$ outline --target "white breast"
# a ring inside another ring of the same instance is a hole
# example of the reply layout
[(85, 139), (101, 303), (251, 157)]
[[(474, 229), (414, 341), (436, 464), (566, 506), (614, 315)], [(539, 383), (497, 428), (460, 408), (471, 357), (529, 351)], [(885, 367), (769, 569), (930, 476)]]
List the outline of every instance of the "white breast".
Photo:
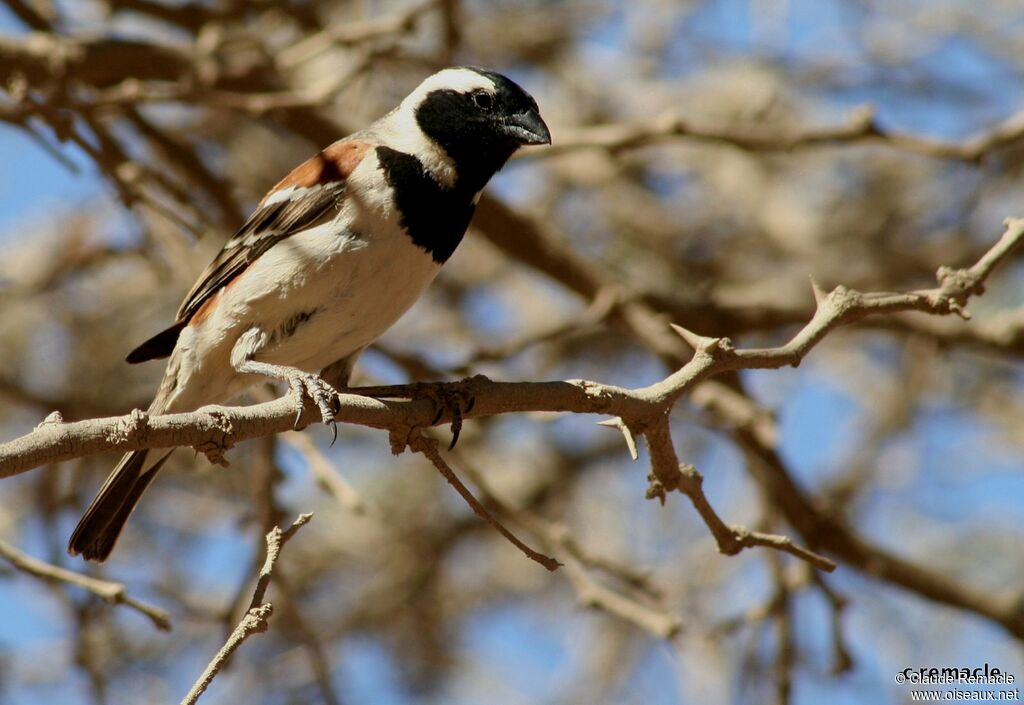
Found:
[[(393, 209), (393, 200), (371, 151), (351, 174), (342, 207), (334, 220), (283, 239), (255, 261), (223, 294), (210, 316), (200, 324), (185, 329), (177, 347), (194, 382), (185, 397), (195, 397), (200, 381), (208, 387), (200, 403), (210, 403), (236, 394), (259, 378), (237, 377), (227, 361), (235, 340), (252, 326), (259, 326), (274, 338), (255, 359), (315, 372), (375, 341), (408, 310), (441, 269), (428, 253), (414, 244), (400, 226), (400, 214)], [(232, 378), (226, 388), (218, 377)]]

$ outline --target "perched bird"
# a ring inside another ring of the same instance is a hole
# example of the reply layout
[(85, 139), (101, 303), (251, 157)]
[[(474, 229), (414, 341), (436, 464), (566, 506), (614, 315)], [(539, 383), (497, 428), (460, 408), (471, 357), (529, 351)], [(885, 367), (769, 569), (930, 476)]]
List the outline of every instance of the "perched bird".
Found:
[[(205, 270), (183, 301), (173, 325), (140, 345), (126, 357), (131, 364), (170, 356), (160, 388), (148, 411), (153, 414), (183, 412), (230, 399), (259, 381), (285, 380), (301, 417), (304, 394), (317, 404), (325, 423), (333, 424), (335, 390), (324, 378), (344, 386), (357, 356), (388, 329), (415, 302), (462, 240), (483, 187), (521, 145), (550, 144), (550, 135), (533, 98), (511, 79), (479, 68), (461, 67), (442, 70), (423, 81), (398, 107), (366, 128), (323, 149), (278, 182)], [(97, 562), (107, 559), (132, 510), (171, 452), (140, 450), (126, 454), (104, 483), (70, 538), (68, 552)]]

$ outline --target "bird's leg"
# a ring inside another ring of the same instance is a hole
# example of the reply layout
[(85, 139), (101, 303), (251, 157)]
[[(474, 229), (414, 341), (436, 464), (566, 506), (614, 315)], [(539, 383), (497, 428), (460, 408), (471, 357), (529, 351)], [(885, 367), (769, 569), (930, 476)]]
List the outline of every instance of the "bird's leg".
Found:
[(251, 328), (239, 338), (231, 352), (231, 364), (236, 371), (243, 374), (258, 374), (275, 379), (286, 381), (296, 409), (295, 429), (299, 426), (304, 406), (304, 395), (309, 397), (320, 411), (323, 423), (332, 429), (332, 446), (337, 437), (337, 428), (334, 416), (338, 401), (338, 396), (335, 389), (316, 374), (303, 371), (293, 367), (257, 361), (253, 357), (266, 346), (267, 335), (259, 328)]

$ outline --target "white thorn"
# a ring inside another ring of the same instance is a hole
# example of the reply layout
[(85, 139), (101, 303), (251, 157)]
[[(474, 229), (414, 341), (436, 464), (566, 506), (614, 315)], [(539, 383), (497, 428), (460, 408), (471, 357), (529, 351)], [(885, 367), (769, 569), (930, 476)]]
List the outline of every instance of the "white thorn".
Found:
[(671, 328), (693, 349), (699, 351), (711, 351), (719, 346), (721, 339), (704, 336), (694, 333), (683, 327), (676, 324), (670, 324)]
[(633, 461), (638, 460), (638, 453), (634, 436), (631, 430), (621, 417), (614, 417), (596, 423), (601, 426), (619, 429), (624, 437), (630, 455)]
[(824, 300), (827, 298), (828, 294), (824, 289), (811, 274), (809, 277), (811, 283), (813, 294), (815, 299), (816, 305), (820, 307)]

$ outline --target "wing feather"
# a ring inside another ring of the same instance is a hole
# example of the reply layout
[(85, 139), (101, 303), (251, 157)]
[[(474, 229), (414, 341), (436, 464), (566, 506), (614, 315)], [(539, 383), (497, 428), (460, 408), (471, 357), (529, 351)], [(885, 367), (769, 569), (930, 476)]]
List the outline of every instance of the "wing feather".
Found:
[(325, 222), (333, 216), (345, 194), (347, 179), (372, 145), (347, 138), (332, 145), (300, 165), (271, 189), (240, 229), (229, 239), (186, 296), (177, 313), (175, 324), (148, 340), (128, 354), (127, 360), (132, 363), (166, 357), (173, 351), (180, 332), (213, 297), (274, 245), (291, 236)]
[(333, 216), (345, 190), (345, 181), (339, 181), (294, 191), (288, 199), (261, 205), (224, 247), (205, 270), (184, 300), (176, 316), (178, 322), (190, 320), (207, 301), (274, 245), (294, 234), (315, 226)]

